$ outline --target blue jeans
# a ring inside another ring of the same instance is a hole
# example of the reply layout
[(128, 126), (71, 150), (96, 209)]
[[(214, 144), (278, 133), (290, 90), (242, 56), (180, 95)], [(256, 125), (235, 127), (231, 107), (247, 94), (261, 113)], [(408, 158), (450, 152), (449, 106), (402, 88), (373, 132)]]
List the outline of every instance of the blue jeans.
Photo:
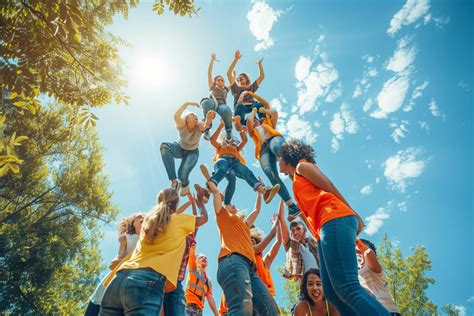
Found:
[(169, 180), (176, 180), (175, 159), (182, 159), (178, 171), (178, 177), (180, 181), (182, 186), (185, 187), (189, 185), (189, 176), (192, 170), (197, 163), (199, 156), (199, 149), (190, 150), (186, 150), (182, 149), (180, 145), (176, 142), (171, 143), (165, 142), (160, 145), (160, 150), (162, 158)]
[[(241, 120), (240, 121), (242, 125), (246, 125), (246, 114), (251, 113), (253, 108), (257, 108), (257, 110), (261, 108), (265, 108), (265, 106), (261, 103), (257, 102), (255, 103), (246, 105), (240, 104), (235, 105), (234, 110), (234, 116), (240, 116)], [(258, 117), (263, 118), (266, 114), (258, 113)]]
[[(221, 181), (227, 176), (229, 172), (233, 171), (236, 176), (244, 180), (255, 190), (256, 190), (260, 183), (251, 170), (247, 166), (242, 164), (238, 159), (230, 156), (224, 156), (220, 157), (214, 165), (214, 170), (211, 179), (217, 184)], [(233, 186), (233, 190), (230, 190), (228, 198), (229, 200), (227, 204), (229, 204), (235, 190), (235, 176), (233, 182), (229, 181), (229, 185)]]
[(358, 278), (358, 271), (355, 244), (357, 234), (358, 222), (356, 216), (348, 216), (332, 220), (324, 224), (320, 230), (321, 234), (318, 246), (321, 276), (325, 296), (328, 301), (332, 303), (342, 316), (347, 315), (390, 315), (388, 311), (360, 285)]
[(275, 136), (263, 142), (262, 148), (260, 154), (260, 164), (263, 171), (266, 175), (270, 182), (274, 185), (278, 183), (280, 185), (280, 189), (278, 194), (285, 202), (292, 199), (285, 185), (281, 179), (277, 167), (277, 159), (279, 156), (279, 151), (285, 141), (282, 136)]
[(224, 203), (225, 205), (229, 205), (235, 192), (236, 184), (236, 176), (234, 171), (230, 170), (226, 175), (225, 178), (227, 179), (228, 183), (225, 189), (224, 194)]
[[(201, 107), (203, 108), (204, 116), (205, 117), (210, 110), (216, 111), (220, 116), (224, 122), (225, 124), (225, 130), (230, 133), (232, 130), (232, 112), (229, 106), (225, 103), (216, 105), (215, 101), (209, 98), (205, 98), (201, 100)], [(211, 128), (213, 124), (211, 124), (209, 128)]]
[(252, 315), (266, 315), (270, 316), (279, 315), (279, 310), (277, 305), (264, 283), (263, 283), (254, 270), (255, 266), (247, 259), (237, 254), (232, 254), (221, 259), (218, 265), (217, 278), (218, 282), (222, 288), (225, 295), (228, 308), (228, 315), (232, 316), (239, 315), (251, 316)]
[(164, 311), (164, 315), (166, 316), (185, 315), (185, 300), (184, 293), (182, 285), (182, 281), (178, 281), (177, 286), (175, 290), (171, 292), (165, 293), (164, 298), (164, 305), (163, 307)]
[(104, 295), (101, 306), (100, 313), (101, 316), (118, 315), (159, 315), (163, 303), (164, 295), (164, 289), (166, 277), (159, 273), (148, 268), (140, 269), (121, 270), (117, 272), (116, 276), (109, 285)]

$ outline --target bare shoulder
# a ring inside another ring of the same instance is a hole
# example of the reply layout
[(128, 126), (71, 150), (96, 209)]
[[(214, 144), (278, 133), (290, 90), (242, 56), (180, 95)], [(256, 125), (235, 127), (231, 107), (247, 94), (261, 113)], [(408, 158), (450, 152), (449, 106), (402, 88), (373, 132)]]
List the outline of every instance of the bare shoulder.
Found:
[(304, 301), (300, 301), (295, 307), (294, 311), (294, 315), (297, 316), (304, 316), (308, 315), (309, 311), (308, 308), (308, 304)]

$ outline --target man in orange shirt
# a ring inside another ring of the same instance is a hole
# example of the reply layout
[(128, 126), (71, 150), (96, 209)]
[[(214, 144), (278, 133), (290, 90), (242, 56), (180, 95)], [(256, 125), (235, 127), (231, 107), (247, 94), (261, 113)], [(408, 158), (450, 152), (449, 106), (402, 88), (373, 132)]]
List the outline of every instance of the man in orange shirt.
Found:
[(193, 316), (199, 316), (203, 315), (204, 303), (206, 297), (209, 305), (215, 316), (219, 315), (218, 313), (215, 302), (212, 296), (212, 287), (211, 282), (207, 276), (206, 269), (208, 264), (207, 257), (203, 254), (195, 255), (195, 244), (193, 244), (190, 249), (188, 265), (188, 275), (185, 293), (186, 307), (186, 315)]

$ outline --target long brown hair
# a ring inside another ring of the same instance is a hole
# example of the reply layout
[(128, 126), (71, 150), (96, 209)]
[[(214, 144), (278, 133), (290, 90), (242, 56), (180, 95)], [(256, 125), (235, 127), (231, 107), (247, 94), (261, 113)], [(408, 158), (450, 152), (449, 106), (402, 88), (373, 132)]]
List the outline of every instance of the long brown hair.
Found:
[(166, 228), (171, 219), (171, 215), (176, 212), (177, 206), (179, 201), (179, 197), (177, 191), (171, 188), (168, 188), (161, 191), (158, 195), (157, 199), (157, 203), (146, 215), (143, 224), (143, 229), (145, 236), (146, 240), (151, 243), (158, 236), (166, 231)]

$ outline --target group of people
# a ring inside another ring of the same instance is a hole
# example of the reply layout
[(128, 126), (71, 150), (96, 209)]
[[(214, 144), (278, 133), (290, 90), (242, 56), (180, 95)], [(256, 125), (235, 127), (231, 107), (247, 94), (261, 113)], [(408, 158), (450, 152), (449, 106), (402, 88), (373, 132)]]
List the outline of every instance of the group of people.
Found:
[[(237, 50), (227, 72), (228, 86), (222, 76), (212, 76), (216, 55), (212, 53), (208, 71), (209, 97), (202, 99), (200, 103), (188, 102), (179, 107), (174, 116), (179, 138), (177, 142), (163, 142), (160, 149), (170, 186), (159, 193), (154, 207), (147, 214), (137, 214), (127, 217), (119, 223), (119, 253), (109, 267), (111, 271), (97, 287), (86, 310), (86, 315), (203, 315), (206, 299), (213, 315), (279, 315), (280, 311), (273, 297), (276, 293), (270, 269), (282, 244), (286, 253), (283, 276), (301, 282), (301, 300), (291, 311), (295, 315), (400, 315), (391, 297), (373, 244), (357, 237), (363, 227), (363, 222), (330, 180), (325, 176), (316, 164), (314, 149), (300, 140), (285, 140), (284, 135), (277, 130), (278, 112), (264, 99), (255, 93), (264, 79), (263, 61), (258, 60), (259, 76), (252, 84), (248, 74), (242, 73), (237, 76), (234, 69), (241, 55)], [(217, 281), (224, 292), (218, 309), (213, 297), (211, 277), (206, 273), (208, 259), (203, 253), (196, 255), (197, 229), (208, 221), (206, 204), (212, 200), (221, 246), (218, 257)], [(204, 163), (199, 166), (206, 182), (194, 184), (195, 194), (191, 193), (189, 176), (199, 160), (199, 145), (202, 135), (215, 149), (212, 174)], [(243, 179), (257, 193), (253, 211), (247, 215), (231, 202), (236, 188), (237, 178)], [(262, 202), (270, 203), (277, 193), (281, 198), (278, 211), (272, 218), (272, 228), (266, 237), (254, 224), (262, 209)], [(255, 155), (270, 184), (267, 185), (248, 168), (241, 152), (248, 140), (247, 133), (255, 143)], [(292, 181), (293, 200), (279, 173), (287, 174)], [(198, 115), (188, 110), (190, 106), (201, 108), (205, 117), (200, 121)], [(212, 133), (212, 123), (218, 114), (221, 118), (219, 126)], [(226, 103), (228, 91), (234, 96), (233, 109)], [(228, 181), (222, 193), (217, 187), (224, 178)], [(182, 159), (176, 174), (175, 159)], [(183, 213), (192, 206), (192, 215)], [(188, 200), (180, 205), (180, 196)], [(187, 270), (187, 283), (183, 285)], [(287, 209), (286, 220), (284, 214), (285, 205)]]

